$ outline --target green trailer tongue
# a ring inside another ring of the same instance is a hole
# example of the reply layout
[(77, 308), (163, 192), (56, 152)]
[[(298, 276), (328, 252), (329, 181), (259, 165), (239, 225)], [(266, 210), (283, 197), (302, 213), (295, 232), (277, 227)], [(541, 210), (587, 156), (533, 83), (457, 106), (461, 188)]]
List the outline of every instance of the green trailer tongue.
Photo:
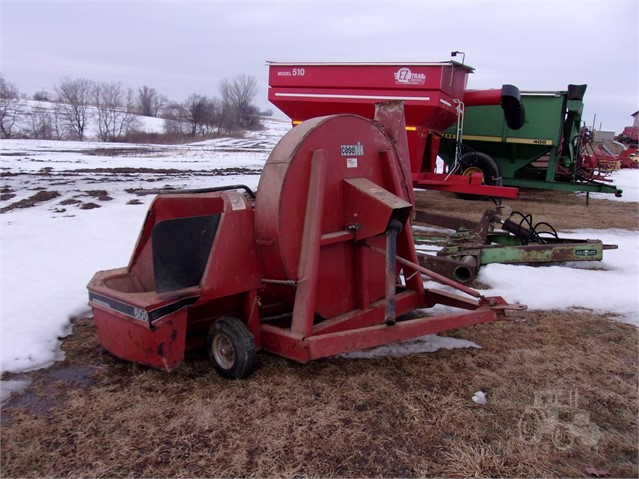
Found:
[(481, 266), (493, 263), (514, 264), (530, 264), (535, 265), (581, 261), (602, 261), (604, 249), (617, 249), (617, 245), (608, 245), (597, 239), (586, 239), (560, 238), (555, 229), (549, 224), (544, 222), (534, 223), (531, 215), (514, 212), (505, 217), (501, 211), (486, 210), (479, 223), (439, 214), (418, 210), (414, 212), (413, 235), (418, 252), (418, 259), (422, 266), (461, 283), (469, 283), (476, 278)]

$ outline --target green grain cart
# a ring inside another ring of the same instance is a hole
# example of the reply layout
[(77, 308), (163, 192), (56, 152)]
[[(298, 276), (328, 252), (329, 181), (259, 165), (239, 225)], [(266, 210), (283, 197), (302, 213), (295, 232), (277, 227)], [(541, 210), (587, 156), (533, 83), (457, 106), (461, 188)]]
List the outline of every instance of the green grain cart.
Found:
[(457, 147), (456, 128), (452, 127), (445, 131), (439, 153), (450, 171), (463, 174), (482, 173), (486, 184), (530, 188), (576, 191), (613, 193), (621, 197), (622, 191), (610, 183), (593, 163), (593, 159), (583, 153), (583, 148), (588, 140), (583, 133), (582, 122), (583, 101), (586, 85), (569, 85), (567, 91), (540, 91), (521, 92), (526, 119), (525, 124), (520, 130), (512, 130), (505, 124), (503, 112), (499, 106), (479, 106), (467, 108), (463, 117), (463, 129), (460, 153), (456, 162), (456, 151)]

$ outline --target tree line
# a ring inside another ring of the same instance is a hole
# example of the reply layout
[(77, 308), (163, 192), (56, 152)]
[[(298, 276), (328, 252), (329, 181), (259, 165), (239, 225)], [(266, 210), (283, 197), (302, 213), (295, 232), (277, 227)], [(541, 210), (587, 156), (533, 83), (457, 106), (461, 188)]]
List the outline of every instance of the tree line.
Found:
[[(260, 112), (254, 102), (258, 92), (257, 82), (253, 76), (240, 75), (234, 78), (223, 80), (218, 88), (219, 98), (194, 93), (182, 102), (171, 101), (153, 88), (145, 85), (137, 89), (125, 88), (118, 82), (98, 82), (83, 78), (63, 78), (54, 85), (52, 95), (45, 91), (36, 92), (32, 98), (35, 102), (28, 102), (26, 96), (12, 83), (0, 76), (0, 138), (66, 139), (83, 140), (87, 138), (88, 128), (93, 127), (100, 141), (124, 141), (142, 138), (148, 140), (154, 134), (146, 134), (141, 127), (141, 116), (162, 118), (164, 122), (164, 132), (158, 140), (177, 140), (199, 136), (226, 135), (242, 130), (260, 128), (260, 115), (270, 115), (272, 111)], [(49, 101), (51, 105), (40, 103)]]

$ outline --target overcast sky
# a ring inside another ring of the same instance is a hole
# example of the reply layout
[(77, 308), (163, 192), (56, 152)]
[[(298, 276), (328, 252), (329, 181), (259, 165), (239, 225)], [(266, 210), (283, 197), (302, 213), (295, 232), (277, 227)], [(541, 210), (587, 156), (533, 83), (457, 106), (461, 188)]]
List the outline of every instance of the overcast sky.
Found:
[(637, 66), (637, 28), (639, 24), (637, 0), (473, 1), (263, 1), (259, 2), (183, 1), (34, 1), (0, 0), (1, 30), (0, 72), (4, 78), (29, 95), (40, 89), (50, 90), (61, 77), (84, 77), (100, 81), (119, 81), (127, 87), (151, 86), (173, 100), (182, 100), (192, 93), (216, 96), (220, 80), (242, 74), (255, 75), (261, 89), (257, 103), (263, 108), (267, 108), (267, 61), (368, 61), (413, 62), (448, 61), (452, 50), (465, 51), (467, 64), (477, 69), (469, 81), (468, 88), (496, 88), (509, 82), (524, 90), (563, 90), (569, 83), (588, 84), (584, 118), (590, 126), (596, 113), (596, 128), (619, 131), (632, 122), (631, 114), (639, 109)]

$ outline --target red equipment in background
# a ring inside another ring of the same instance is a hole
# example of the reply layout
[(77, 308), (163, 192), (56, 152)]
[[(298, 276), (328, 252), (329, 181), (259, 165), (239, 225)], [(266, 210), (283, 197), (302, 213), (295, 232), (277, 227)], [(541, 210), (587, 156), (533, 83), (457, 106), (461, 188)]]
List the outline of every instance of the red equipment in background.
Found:
[(628, 126), (624, 128), (623, 133), (619, 136), (619, 140), (625, 143), (637, 145), (639, 138), (639, 127), (635, 126)]
[(632, 168), (636, 169), (639, 168), (639, 154), (637, 148), (630, 148), (625, 150), (618, 155), (618, 159), (620, 162), (620, 168)]
[(404, 104), (413, 185), (418, 188), (435, 189), (460, 193), (513, 198), (517, 196), (517, 189), (501, 187), (498, 178), (484, 178), (480, 172), (468, 176), (436, 173), (436, 162), (443, 130), (458, 122), (458, 138), (461, 142), (464, 107), (501, 104), (509, 127), (518, 130), (524, 123), (524, 114), (518, 89), (510, 84), (494, 90), (466, 90), (467, 76), (475, 70), (466, 65), (452, 61), (439, 63), (269, 63), (269, 100), (279, 108), (297, 124), (315, 117), (340, 113), (352, 113), (372, 119), (374, 114), (374, 103), (400, 99)]
[(617, 155), (605, 150), (601, 144), (600, 147), (594, 150), (592, 157), (595, 162), (598, 169), (608, 172), (612, 171), (616, 171), (620, 169), (633, 168), (639, 168), (639, 158), (637, 154), (638, 150), (635, 148), (628, 148)]
[[(99, 339), (104, 348), (120, 358), (170, 371), (184, 359), (184, 349), (206, 345), (212, 364), (225, 377), (245, 377), (255, 368), (255, 351), (261, 349), (301, 362), (502, 318), (507, 309), (523, 310), (522, 305), (508, 305), (501, 297), (483, 297), (480, 293), (423, 268), (418, 263), (410, 225), (414, 204), (404, 114), (400, 101), (378, 105), (372, 121), (353, 115), (336, 115), (308, 120), (285, 135), (267, 159), (254, 203), (238, 192), (210, 190), (159, 195), (151, 206), (128, 267), (95, 273), (88, 287)], [(425, 313), (407, 320), (406, 313), (440, 304), (467, 310), (440, 315)], [(466, 296), (423, 287), (422, 274), (462, 291)]]

